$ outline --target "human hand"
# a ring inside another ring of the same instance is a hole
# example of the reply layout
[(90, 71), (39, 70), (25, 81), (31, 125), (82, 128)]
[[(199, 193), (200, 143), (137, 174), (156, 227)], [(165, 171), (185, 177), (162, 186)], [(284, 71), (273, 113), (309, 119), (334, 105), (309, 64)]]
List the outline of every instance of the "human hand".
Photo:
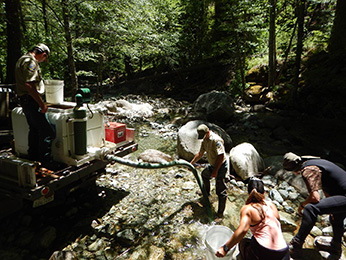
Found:
[(302, 210), (303, 212), (304, 206), (301, 204), (300, 203), (298, 210), (298, 215), (301, 216), (303, 215)]
[(40, 112), (42, 113), (46, 113), (48, 109), (48, 108), (44, 103), (43, 107), (40, 107)]
[(223, 257), (227, 254), (226, 253), (224, 249), (222, 245), (218, 250), (217, 250), (215, 255), (218, 257)]

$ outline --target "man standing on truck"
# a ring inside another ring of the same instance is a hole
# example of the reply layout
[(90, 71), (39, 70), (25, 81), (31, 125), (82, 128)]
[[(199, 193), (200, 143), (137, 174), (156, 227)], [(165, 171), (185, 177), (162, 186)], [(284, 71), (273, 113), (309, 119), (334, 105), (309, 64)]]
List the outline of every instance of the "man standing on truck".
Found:
[(28, 147), (28, 159), (41, 161), (44, 166), (51, 163), (52, 161), (50, 153), (51, 143), (55, 139), (55, 134), (45, 115), (48, 109), (46, 105), (43, 101), (41, 95), (38, 90), (43, 83), (39, 63), (47, 61), (50, 51), (47, 45), (41, 43), (37, 45), (26, 54), (19, 58), (16, 64), (15, 70), (16, 90), (20, 104), (26, 117), (29, 126)]
[(228, 167), (226, 158), (225, 153), (224, 142), (222, 138), (215, 133), (209, 130), (209, 128), (204, 124), (202, 124), (197, 127), (198, 139), (203, 139), (201, 145), (200, 150), (194, 157), (190, 163), (193, 164), (200, 160), (203, 156), (206, 151), (209, 164), (202, 172), (202, 179), (207, 193), (210, 194), (210, 179), (214, 177), (216, 180), (216, 193), (218, 196), (219, 203), (218, 204), (218, 208), (217, 217), (222, 219), (225, 208), (227, 197), (227, 187), (226, 185), (228, 176), (226, 176), (228, 171)]

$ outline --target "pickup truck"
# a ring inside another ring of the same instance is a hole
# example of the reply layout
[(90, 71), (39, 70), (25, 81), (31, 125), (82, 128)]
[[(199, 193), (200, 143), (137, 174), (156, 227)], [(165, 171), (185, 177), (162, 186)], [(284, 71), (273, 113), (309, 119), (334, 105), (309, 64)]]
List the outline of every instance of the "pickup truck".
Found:
[(47, 118), (51, 123), (56, 132), (56, 137), (52, 145), (52, 155), (55, 161), (59, 163), (58, 169), (50, 169), (42, 167), (40, 162), (26, 159), (28, 128), (25, 117), (20, 106), (15, 108), (10, 112), (9, 129), (0, 129), (3, 134), (1, 140), (11, 141), (6, 145), (1, 142), (0, 159), (0, 218), (4, 217), (19, 210), (25, 205), (36, 208), (53, 201), (60, 196), (54, 196), (59, 193), (67, 194), (81, 187), (94, 183), (98, 176), (105, 172), (105, 167), (109, 162), (103, 159), (102, 155), (106, 153), (122, 157), (137, 150), (138, 146), (134, 140), (134, 129), (127, 128), (125, 124), (106, 121), (104, 113), (91, 106), (83, 104), (82, 108), (86, 110), (86, 116), (84, 120), (86, 125), (86, 154), (75, 154), (75, 137), (78, 133), (74, 132), (74, 110), (77, 104), (69, 101), (62, 104), (48, 104)]

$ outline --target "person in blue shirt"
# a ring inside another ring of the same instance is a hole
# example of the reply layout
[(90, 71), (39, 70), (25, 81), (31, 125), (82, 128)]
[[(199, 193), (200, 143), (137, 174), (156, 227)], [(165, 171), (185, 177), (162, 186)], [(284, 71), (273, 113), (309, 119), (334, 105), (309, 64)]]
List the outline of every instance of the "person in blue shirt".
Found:
[[(315, 245), (319, 250), (326, 251), (336, 256), (340, 257), (342, 250), (342, 239), (344, 231), (344, 220), (346, 216), (346, 171), (335, 164), (327, 160), (318, 158), (306, 159), (290, 152), (284, 155), (283, 166), (285, 170), (291, 171), (301, 175), (308, 189), (309, 195), (303, 203), (298, 207), (298, 212), (302, 217), (301, 225), (298, 232), (289, 244), (291, 257), (296, 258), (301, 256), (301, 250), (305, 240), (316, 222), (319, 215), (329, 214), (333, 232), (333, 237), (330, 243), (323, 243), (319, 240), (315, 240)], [(326, 198), (321, 199), (319, 192), (322, 188)]]

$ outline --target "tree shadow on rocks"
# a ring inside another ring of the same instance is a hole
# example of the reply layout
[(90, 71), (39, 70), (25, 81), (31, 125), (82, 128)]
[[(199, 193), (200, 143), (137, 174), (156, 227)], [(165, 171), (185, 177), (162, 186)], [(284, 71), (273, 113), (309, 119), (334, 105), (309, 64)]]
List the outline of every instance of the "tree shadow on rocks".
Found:
[(48, 260), (52, 252), (63, 249), (67, 243), (73, 242), (77, 239), (84, 236), (93, 234), (94, 230), (91, 225), (93, 221), (96, 221), (109, 211), (112, 206), (130, 193), (120, 190), (114, 190), (103, 187), (92, 187), (94, 188), (76, 190), (67, 196), (57, 195), (55, 201), (37, 208), (33, 208), (28, 205), (21, 210), (3, 219), (0, 225), (1, 234), (0, 235), (0, 250), (2, 254), (7, 253), (15, 252), (20, 256), (18, 260), (23, 259), (27, 260), (43, 258)]

